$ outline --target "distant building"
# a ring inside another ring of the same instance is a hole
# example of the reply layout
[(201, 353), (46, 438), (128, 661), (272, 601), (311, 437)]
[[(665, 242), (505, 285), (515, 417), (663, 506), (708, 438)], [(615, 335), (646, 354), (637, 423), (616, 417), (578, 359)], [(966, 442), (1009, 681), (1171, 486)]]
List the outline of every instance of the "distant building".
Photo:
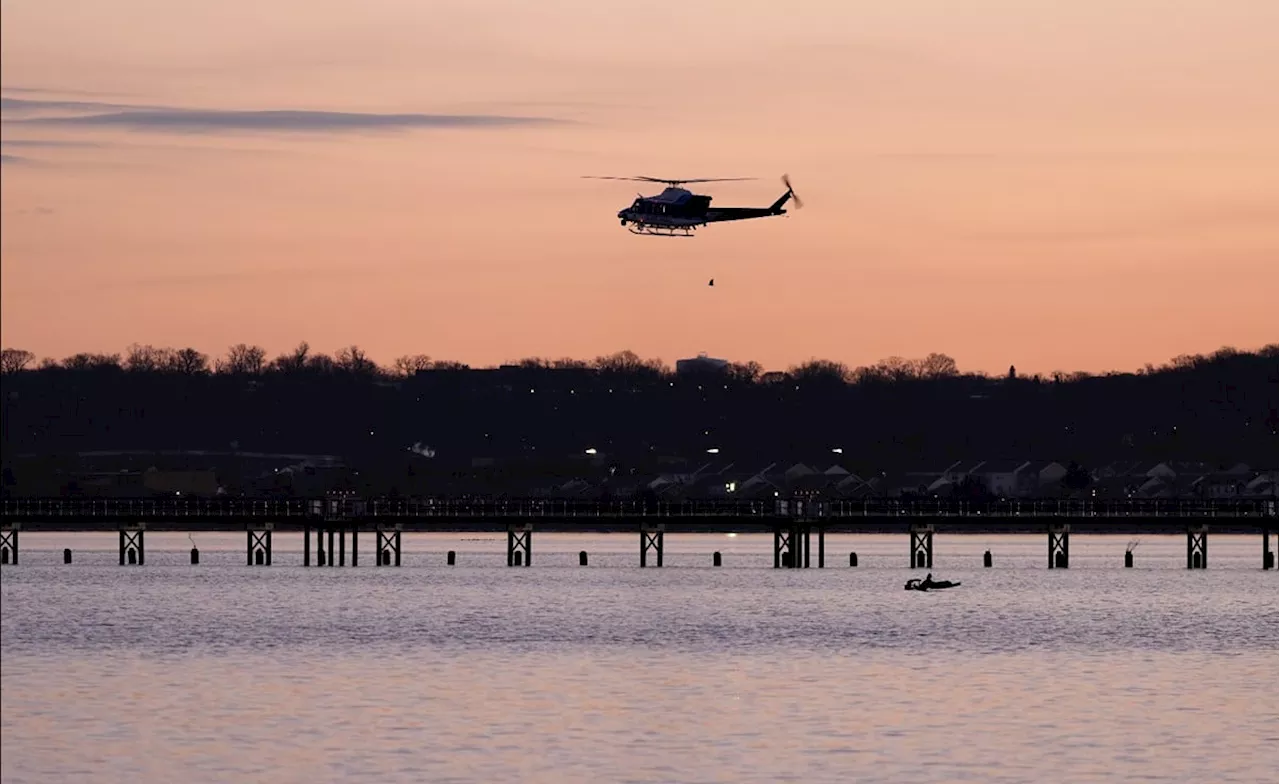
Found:
[(728, 360), (708, 357), (706, 353), (699, 353), (697, 357), (688, 359), (679, 359), (676, 363), (676, 373), (682, 375), (693, 373), (704, 373), (710, 371), (724, 371), (730, 364)]

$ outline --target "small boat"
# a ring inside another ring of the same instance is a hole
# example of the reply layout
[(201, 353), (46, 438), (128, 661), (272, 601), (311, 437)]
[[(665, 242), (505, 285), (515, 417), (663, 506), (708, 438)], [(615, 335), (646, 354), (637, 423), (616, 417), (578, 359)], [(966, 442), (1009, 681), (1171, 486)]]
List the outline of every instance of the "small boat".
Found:
[(940, 581), (935, 581), (925, 584), (920, 578), (913, 578), (904, 585), (904, 590), (912, 590), (923, 591), (943, 589), (960, 586), (962, 582)]

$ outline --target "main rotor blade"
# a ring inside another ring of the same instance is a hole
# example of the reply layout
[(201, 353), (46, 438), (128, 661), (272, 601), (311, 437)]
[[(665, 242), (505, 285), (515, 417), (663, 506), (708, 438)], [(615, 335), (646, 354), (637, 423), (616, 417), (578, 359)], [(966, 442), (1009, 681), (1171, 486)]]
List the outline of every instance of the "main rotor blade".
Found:
[(597, 176), (585, 175), (580, 178), (614, 180), (640, 181), (667, 184), (701, 183), (710, 182), (743, 181), (754, 180), (758, 178), (710, 178), (676, 179), (659, 178), (646, 176), (623, 177), (619, 176)]
[(754, 180), (758, 178), (706, 178), (674, 179), (658, 178), (645, 176), (641, 176), (634, 179), (660, 183), (697, 183)]

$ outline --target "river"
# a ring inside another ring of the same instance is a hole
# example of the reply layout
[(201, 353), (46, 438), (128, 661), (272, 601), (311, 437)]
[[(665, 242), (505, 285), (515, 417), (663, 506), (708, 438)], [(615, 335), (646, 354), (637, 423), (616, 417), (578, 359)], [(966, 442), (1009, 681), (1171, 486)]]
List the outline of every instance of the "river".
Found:
[[(1047, 570), (1046, 536), (937, 536), (933, 577), (963, 582), (948, 592), (906, 592), (908, 537), (829, 535), (826, 569), (774, 570), (768, 535), (666, 534), (664, 568), (639, 569), (639, 535), (534, 533), (532, 568), (505, 567), (505, 534), (406, 534), (403, 568), (372, 567), (372, 535), (362, 536), (359, 568), (301, 568), (301, 534), (276, 534), (272, 568), (246, 568), (244, 534), (198, 533), (201, 565), (189, 565), (187, 534), (148, 532), (145, 567), (118, 567), (115, 535), (22, 533), (21, 565), (0, 568), (0, 777), (5, 782), (576, 782), (1277, 781), (1279, 588), (1276, 573), (1261, 571), (1261, 536), (1209, 536), (1209, 569), (1185, 570), (1185, 537), (1072, 536), (1070, 570)], [(1134, 569), (1122, 568), (1125, 546), (1137, 538)], [(724, 568), (711, 568), (711, 552), (723, 552)], [(983, 551), (993, 551), (994, 568), (981, 568)], [(73, 548), (74, 564), (62, 565), (62, 548)], [(458, 551), (457, 566), (445, 566), (445, 551)]]

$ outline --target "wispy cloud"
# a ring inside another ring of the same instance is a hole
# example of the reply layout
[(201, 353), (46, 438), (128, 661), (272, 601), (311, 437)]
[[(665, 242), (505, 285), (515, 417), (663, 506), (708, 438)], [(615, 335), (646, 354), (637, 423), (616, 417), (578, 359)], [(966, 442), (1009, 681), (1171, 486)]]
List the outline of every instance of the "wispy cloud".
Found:
[(102, 146), (97, 143), (81, 141), (61, 140), (15, 139), (0, 139), (0, 147), (33, 148), (81, 148)]
[(230, 110), (122, 105), (82, 101), (56, 101), (0, 98), (0, 107), (12, 113), (26, 114), (47, 111), (79, 111), (92, 113), (67, 116), (30, 117), (7, 120), (5, 124), (92, 128), (121, 128), (133, 130), (204, 133), (230, 131), (306, 132), (327, 132), (427, 128), (486, 128), (554, 123), (565, 121), (547, 117), (468, 114), (368, 113), (296, 110)]
[(8, 93), (31, 94), (62, 95), (97, 96), (112, 95), (118, 95), (121, 93), (113, 93), (98, 91), (75, 89), (66, 89), (39, 87), (27, 85), (17, 86), (0, 86), (0, 91)]
[(0, 110), (13, 113), (21, 113), (47, 111), (90, 111), (127, 110), (134, 109), (141, 110), (165, 108), (161, 107), (90, 101), (34, 99), (6, 97), (0, 97)]
[(32, 163), (31, 159), (9, 154), (0, 154), (0, 164), (7, 165)]
[(19, 216), (47, 216), (55, 214), (55, 209), (44, 206), (37, 206), (30, 208), (20, 208), (9, 210), (5, 210), (3, 214)]

